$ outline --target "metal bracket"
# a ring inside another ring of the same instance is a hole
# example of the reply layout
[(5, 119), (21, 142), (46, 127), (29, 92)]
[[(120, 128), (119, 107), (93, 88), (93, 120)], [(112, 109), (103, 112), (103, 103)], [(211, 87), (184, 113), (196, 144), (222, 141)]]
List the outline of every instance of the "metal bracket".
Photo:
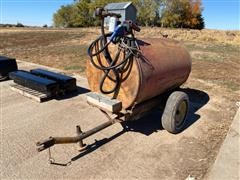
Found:
[[(87, 146), (85, 146), (87, 145), (83, 143), (83, 139), (81, 139), (80, 141), (79, 139), (79, 143), (80, 149), (79, 150), (80, 152), (85, 150)], [(76, 132), (78, 136), (79, 136), (83, 133), (80, 126), (78, 126), (80, 125), (76, 126)]]

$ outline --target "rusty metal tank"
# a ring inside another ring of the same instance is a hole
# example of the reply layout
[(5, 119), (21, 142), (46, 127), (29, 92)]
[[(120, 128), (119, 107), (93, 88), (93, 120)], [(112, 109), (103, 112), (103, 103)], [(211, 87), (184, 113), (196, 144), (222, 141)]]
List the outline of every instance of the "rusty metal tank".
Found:
[[(164, 38), (154, 38), (150, 39), (137, 40), (143, 56), (134, 59), (127, 70), (122, 74), (122, 81), (120, 87), (117, 92), (113, 94), (109, 94), (109, 96), (114, 97), (121, 101), (124, 109), (130, 108), (134, 105), (159, 95), (166, 91), (177, 87), (183, 84), (188, 78), (191, 71), (191, 58), (189, 54), (185, 48), (179, 42), (172, 40)], [(90, 89), (95, 92), (100, 92), (99, 87), (100, 80), (103, 75), (102, 71), (97, 69), (92, 65), (90, 61), (87, 61), (87, 69), (86, 73)], [(113, 82), (109, 80), (105, 82), (104, 86), (106, 89), (113, 87)], [(116, 53), (117, 46), (112, 44), (108, 51), (112, 54)], [(101, 54), (100, 58), (104, 59)]]

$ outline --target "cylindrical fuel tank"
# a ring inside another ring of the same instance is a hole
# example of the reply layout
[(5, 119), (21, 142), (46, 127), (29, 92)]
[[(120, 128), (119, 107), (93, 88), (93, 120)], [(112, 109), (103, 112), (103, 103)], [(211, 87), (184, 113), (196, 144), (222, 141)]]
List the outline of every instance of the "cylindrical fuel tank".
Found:
[[(183, 84), (187, 79), (190, 73), (191, 69), (191, 58), (189, 54), (185, 48), (177, 41), (164, 38), (160, 39), (155, 38), (153, 39), (148, 39), (138, 40), (138, 44), (142, 53), (142, 55), (138, 57), (134, 57), (133, 61), (128, 65), (128, 69), (122, 73), (121, 85), (117, 92), (113, 93), (108, 95), (122, 101), (123, 108), (130, 108), (134, 105), (159, 95), (164, 92), (170, 89), (175, 88)], [(99, 86), (103, 73), (101, 70), (97, 69), (92, 65), (90, 61), (87, 61), (87, 77), (88, 81), (91, 91), (100, 92)], [(111, 45), (108, 49), (113, 57), (117, 50), (117, 45)], [(104, 89), (112, 88), (114, 85), (112, 81), (106, 80), (104, 85)], [(105, 59), (102, 55), (98, 59)], [(111, 72), (109, 76), (113, 75)], [(102, 62), (100, 63), (107, 64)], [(122, 59), (121, 57), (118, 59)]]

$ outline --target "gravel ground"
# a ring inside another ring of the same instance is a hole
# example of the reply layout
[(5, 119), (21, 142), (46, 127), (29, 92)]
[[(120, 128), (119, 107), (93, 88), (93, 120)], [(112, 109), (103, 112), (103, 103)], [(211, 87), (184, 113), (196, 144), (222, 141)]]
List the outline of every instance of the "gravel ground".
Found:
[[(84, 78), (78, 77), (79, 95), (61, 100), (52, 100), (41, 104), (20, 95), (10, 90), (9, 85), (13, 82), (9, 81), (0, 83), (1, 113), (1, 179), (175, 179), (185, 179), (188, 177), (193, 177), (197, 179), (202, 179), (212, 165), (221, 144), (227, 132), (230, 123), (229, 114), (225, 113), (220, 113), (220, 109), (231, 107), (223, 95), (221, 89), (206, 82), (201, 80), (190, 78), (188, 84), (184, 87), (192, 87), (186, 91), (190, 95), (191, 105), (189, 118), (189, 126), (181, 133), (177, 135), (173, 135), (163, 130), (160, 124), (160, 112), (154, 112), (142, 119), (128, 124), (130, 130), (126, 131), (120, 124), (116, 124), (86, 139), (85, 143), (94, 145), (91, 149), (85, 153), (78, 152), (78, 148), (77, 144), (64, 145), (57, 145), (51, 149), (52, 155), (55, 159), (56, 164), (51, 166), (48, 162), (48, 151), (44, 151), (39, 154), (36, 150), (35, 142), (50, 136), (68, 136), (75, 135), (75, 126), (80, 124), (83, 130), (87, 130), (107, 120), (97, 109), (90, 106), (86, 103), (86, 97), (87, 83)], [(28, 63), (19, 62), (20, 69), (29, 69), (40, 66)]]

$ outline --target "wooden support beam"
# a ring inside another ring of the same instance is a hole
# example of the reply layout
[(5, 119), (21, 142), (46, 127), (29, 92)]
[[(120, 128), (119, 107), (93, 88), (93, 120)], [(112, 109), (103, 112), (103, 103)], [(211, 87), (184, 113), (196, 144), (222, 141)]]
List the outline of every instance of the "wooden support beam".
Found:
[(34, 90), (31, 89), (14, 83), (15, 84), (10, 85), (10, 88), (14, 91), (24, 96), (34, 100), (40, 103), (43, 102), (44, 102), (51, 99), (51, 95), (49, 94), (47, 94)]
[(103, 95), (99, 93), (93, 92), (87, 94), (87, 102), (92, 105), (98, 107), (100, 109), (113, 113), (117, 113), (121, 111), (122, 109), (122, 102), (116, 99), (111, 99), (110, 97)]

